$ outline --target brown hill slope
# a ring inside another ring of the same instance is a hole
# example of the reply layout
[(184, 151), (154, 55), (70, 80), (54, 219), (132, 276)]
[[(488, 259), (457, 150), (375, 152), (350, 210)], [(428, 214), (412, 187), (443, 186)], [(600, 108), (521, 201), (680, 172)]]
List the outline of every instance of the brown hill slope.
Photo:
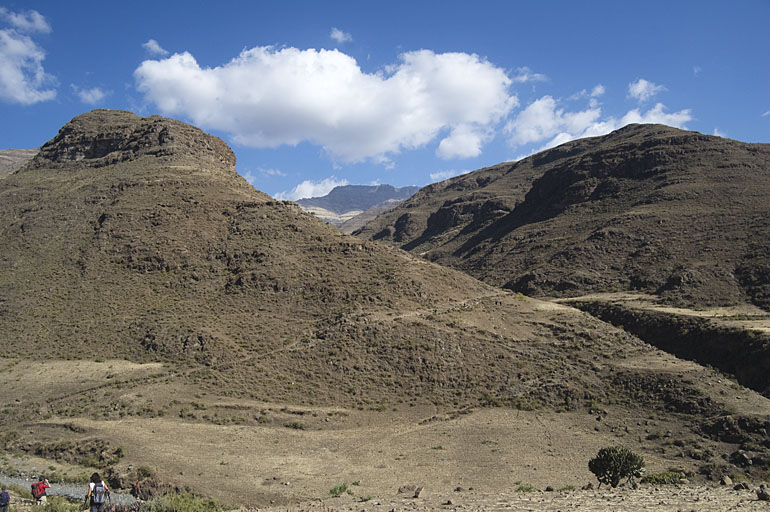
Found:
[[(332, 330), (357, 343), (356, 350), (378, 351), (369, 341), (376, 328), (354, 319), (363, 314), (382, 316), (499, 293), (493, 289), (462, 274), (342, 234), (307, 215), (291, 203), (276, 202), (249, 186), (234, 170), (234, 156), (224, 142), (183, 123), (157, 117), (143, 118), (125, 112), (95, 111), (68, 122), (25, 169), (3, 180), (0, 192), (3, 252), (0, 261), (0, 302), (4, 349), (8, 354), (24, 354), (31, 350), (49, 357), (94, 357), (108, 348), (110, 356), (140, 361), (179, 360), (229, 368), (216, 376), (249, 375), (272, 393), (306, 397), (306, 388), (290, 391), (292, 378), (273, 386), (272, 364), (292, 374), (300, 371), (286, 347), (305, 346), (324, 352), (323, 361), (312, 361), (329, 371), (320, 381), (340, 379), (331, 370), (349, 359), (344, 339), (327, 340)], [(438, 342), (436, 333), (405, 328), (387, 335), (405, 342), (410, 353), (424, 341)], [(356, 366), (354, 380), (366, 378), (367, 368)], [(397, 371), (410, 381), (417, 378), (403, 368)]]
[[(0, 449), (45, 459), (32, 464), (78, 473), (103, 468), (116, 486), (134, 481), (128, 467), (153, 466), (164, 480), (215, 495), (232, 503), (282, 502), (319, 496), (343, 481), (363, 480), (375, 493), (392, 493), (403, 483), (424, 481), (453, 490), (461, 481), (493, 491), (521, 481), (575, 485), (589, 479), (585, 462), (603, 445), (622, 443), (642, 452), (658, 472), (671, 468), (714, 476), (726, 471), (761, 475), (770, 465), (770, 403), (712, 370), (668, 356), (632, 336), (572, 308), (506, 292), (394, 248), (344, 235), (289, 203), (277, 202), (250, 187), (234, 170), (234, 156), (224, 142), (183, 123), (157, 117), (142, 118), (126, 112), (96, 111), (75, 118), (23, 169), (0, 181), (0, 338)], [(747, 456), (729, 458), (741, 446)]]
[(514, 163), (501, 164), (426, 187), (409, 200), (356, 233), (361, 236), (389, 242), (440, 263), (466, 271), (485, 282), (535, 296), (572, 296), (586, 293), (631, 290), (656, 294), (668, 302), (700, 306), (750, 301), (766, 309), (770, 308), (770, 189), (770, 145), (745, 143), (657, 125), (630, 125), (608, 135), (571, 142)]

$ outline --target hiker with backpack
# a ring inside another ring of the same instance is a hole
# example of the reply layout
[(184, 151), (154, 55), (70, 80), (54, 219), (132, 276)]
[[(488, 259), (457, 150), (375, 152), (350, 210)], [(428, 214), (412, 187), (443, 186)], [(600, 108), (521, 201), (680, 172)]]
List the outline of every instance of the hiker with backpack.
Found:
[(46, 479), (41, 475), (39, 478), (38, 482), (31, 485), (31, 492), (34, 499), (37, 505), (42, 505), (46, 503), (47, 499), (46, 489), (50, 488), (50, 485), (47, 479)]
[(2, 485), (2, 492), (0, 492), (0, 512), (8, 512), (11, 499), (9, 494), (5, 485)]
[(110, 490), (106, 484), (101, 478), (99, 474), (95, 472), (91, 475), (91, 480), (86, 498), (86, 502), (90, 502), (90, 512), (103, 512), (106, 503), (110, 496)]

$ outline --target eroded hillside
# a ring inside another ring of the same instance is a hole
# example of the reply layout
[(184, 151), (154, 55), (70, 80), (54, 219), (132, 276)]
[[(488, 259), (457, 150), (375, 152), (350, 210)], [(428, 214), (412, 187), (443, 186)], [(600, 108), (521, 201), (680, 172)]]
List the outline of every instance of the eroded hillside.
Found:
[(491, 284), (535, 296), (573, 296), (596, 292), (633, 291), (655, 294), (667, 303), (702, 306), (748, 302), (770, 309), (770, 218), (767, 198), (770, 193), (770, 145), (750, 144), (657, 125), (630, 125), (609, 135), (570, 142), (514, 163), (501, 164), (426, 187), (393, 211), (386, 213), (358, 232), (363, 237), (389, 242), (435, 262), (457, 268)]

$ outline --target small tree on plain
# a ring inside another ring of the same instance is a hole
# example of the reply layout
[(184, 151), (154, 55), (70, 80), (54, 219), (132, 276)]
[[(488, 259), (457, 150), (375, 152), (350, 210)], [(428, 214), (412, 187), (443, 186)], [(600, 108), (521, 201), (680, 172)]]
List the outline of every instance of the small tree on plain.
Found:
[(599, 488), (603, 482), (610, 485), (614, 488), (620, 483), (621, 479), (627, 478), (630, 483), (633, 478), (641, 477), (644, 471), (644, 459), (640, 456), (625, 448), (617, 446), (600, 449), (596, 457), (588, 461), (589, 470), (595, 475), (599, 481)]

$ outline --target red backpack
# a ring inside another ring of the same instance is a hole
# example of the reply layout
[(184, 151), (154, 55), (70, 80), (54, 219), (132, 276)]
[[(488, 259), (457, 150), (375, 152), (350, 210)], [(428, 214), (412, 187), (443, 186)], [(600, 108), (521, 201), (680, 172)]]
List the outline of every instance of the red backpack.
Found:
[(39, 499), (45, 492), (45, 490), (42, 482), (38, 482), (31, 485), (31, 490), (32, 494), (35, 499)]

